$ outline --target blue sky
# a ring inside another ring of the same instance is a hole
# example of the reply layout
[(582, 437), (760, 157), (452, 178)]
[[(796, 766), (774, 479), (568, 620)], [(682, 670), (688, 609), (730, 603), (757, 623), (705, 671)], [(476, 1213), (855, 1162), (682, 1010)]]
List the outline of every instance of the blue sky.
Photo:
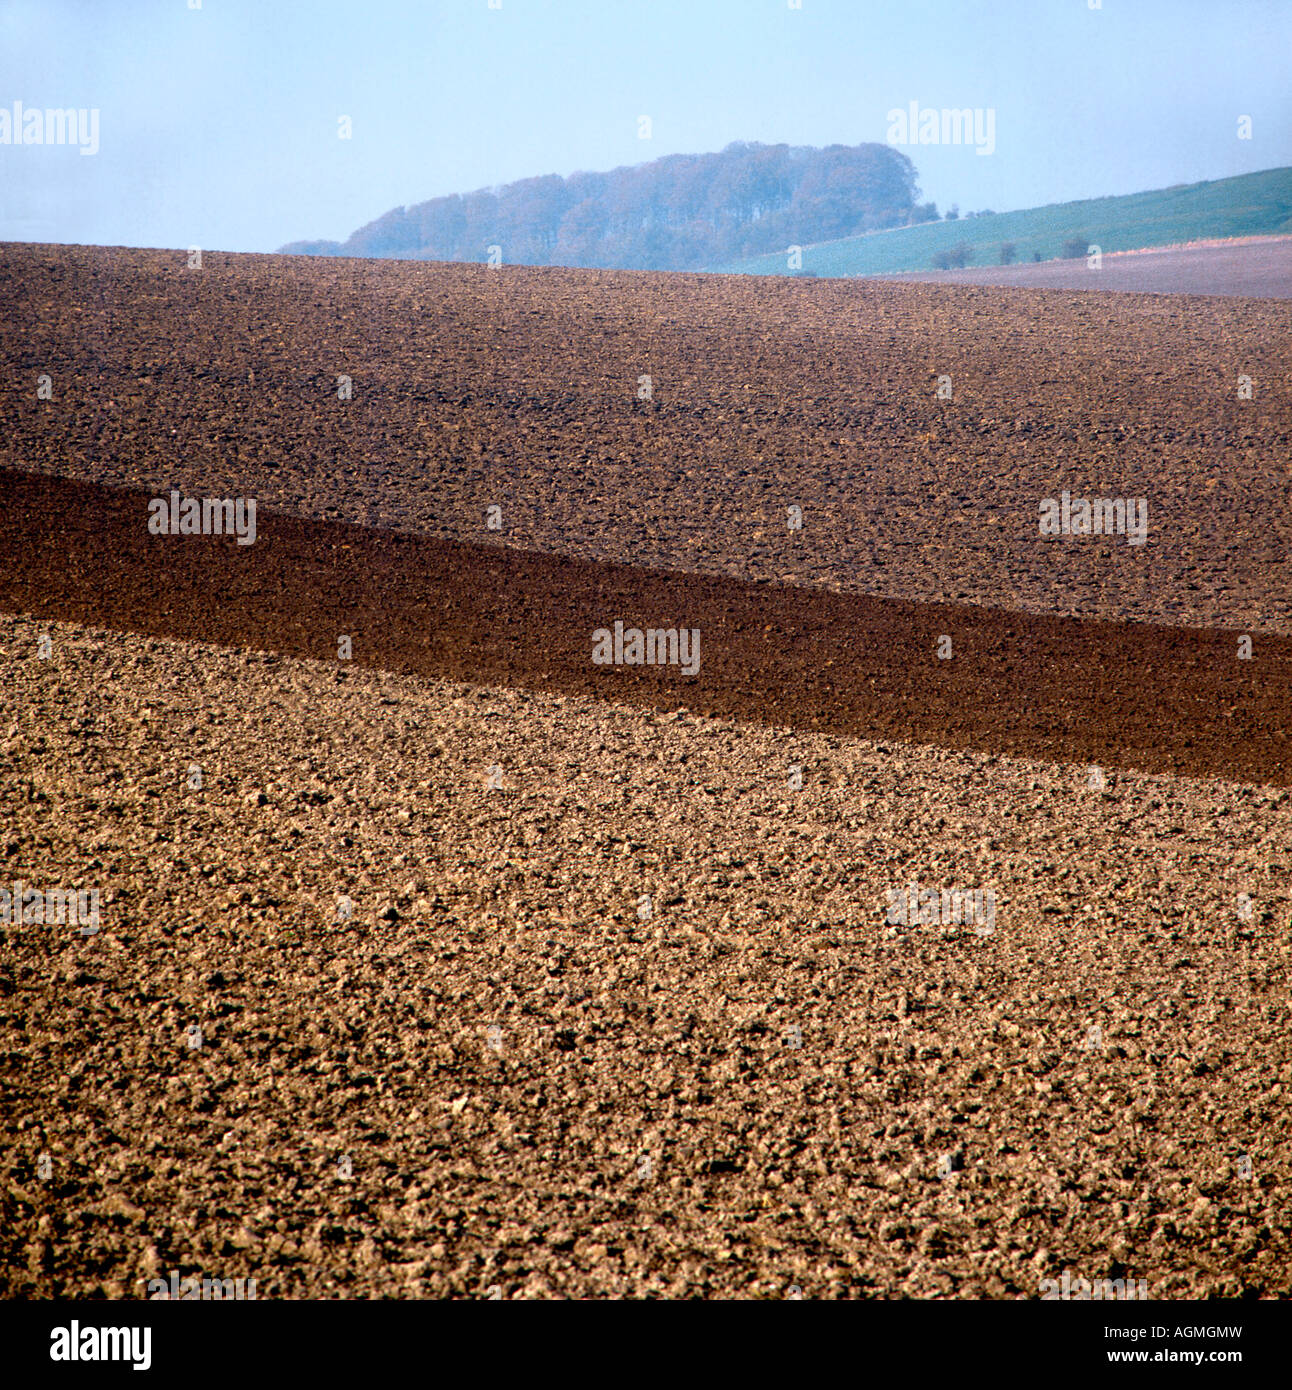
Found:
[[(1086, 0), (803, 0), (799, 11), (783, 0), (503, 0), (496, 10), (485, 0), (203, 0), (196, 10), (185, 0), (0, 0), (0, 106), (98, 108), (100, 151), (0, 143), (0, 239), (267, 251), (295, 238), (339, 238), (391, 208), (537, 174), (613, 168), (672, 153), (718, 150), (735, 139), (815, 145), (884, 141), (891, 107), (993, 107), (997, 150), (984, 158), (968, 147), (910, 147), (926, 199), (1003, 210), (1292, 165), (1292, 0), (1104, 0), (1097, 10)], [(1253, 139), (1237, 139), (1238, 116), (1251, 115)], [(651, 116), (651, 139), (638, 138), (638, 116)], [(352, 139), (338, 139), (339, 117), (352, 118)]]

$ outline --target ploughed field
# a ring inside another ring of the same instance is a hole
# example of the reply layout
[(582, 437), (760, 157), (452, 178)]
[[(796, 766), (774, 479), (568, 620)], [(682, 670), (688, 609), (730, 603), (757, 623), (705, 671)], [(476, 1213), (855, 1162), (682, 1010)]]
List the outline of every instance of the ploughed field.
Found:
[[(8, 873), (30, 884), (104, 885), (97, 934), (50, 925), (4, 928), (5, 1163), (0, 1264), (7, 1295), (141, 1295), (154, 1277), (256, 1278), (258, 1296), (789, 1296), (1038, 1297), (1042, 1279), (1128, 1277), (1163, 1298), (1292, 1293), (1286, 1195), (1292, 1164), (1286, 1115), (1292, 802), (1283, 790), (1124, 771), (1092, 790), (1085, 769), (639, 709), (586, 697), (508, 691), (6, 616), (0, 638), (7, 679), (0, 762)], [(994, 932), (960, 924), (888, 923), (888, 889), (909, 883), (995, 890)]]
[(909, 272), (896, 277), (902, 281), (914, 281), (1054, 289), (1102, 290), (1120, 292), (1292, 298), (1292, 237), (1236, 238), (1223, 241), (1104, 254), (1099, 262), (1092, 264), (1086, 255), (1069, 260), (974, 266), (954, 270)]
[[(795, 582), (897, 598), (995, 605), (1031, 612), (1292, 633), (1292, 521), (1285, 501), (1292, 469), (1292, 336), (1283, 302), (716, 276), (205, 254), (201, 270), (187, 270), (188, 252), (0, 246), (0, 465), (194, 495), (249, 496), (285, 512), (646, 566)], [(1037, 507), (1067, 490), (1074, 498), (1146, 498), (1150, 540), (1138, 548), (1121, 537), (1041, 538)], [(502, 532), (485, 530), (488, 506), (501, 507)], [(53, 400), (37, 401), (38, 375), (50, 375)], [(803, 507), (802, 530), (787, 530), (788, 506)], [(1238, 400), (1238, 376), (1252, 378), (1252, 400)], [(951, 377), (952, 400), (937, 399), (939, 377)], [(350, 377), (352, 399), (338, 400), (338, 376)]]
[[(1289, 350), (1283, 306), (1261, 301), (234, 256), (11, 245), (0, 248), (0, 670), (0, 778), (7, 880), (101, 891), (97, 932), (61, 923), (0, 924), (0, 1038), (6, 1066), (0, 1284), (9, 1296), (134, 1295), (168, 1273), (256, 1279), (260, 1296), (1039, 1296), (1046, 1278), (1145, 1279), (1154, 1297), (1289, 1294), (1288, 971), (1292, 840), (1288, 535)], [(1039, 535), (1038, 504), (1062, 495), (1146, 500), (1149, 537)], [(149, 533), (150, 498), (256, 498), (257, 539)], [(696, 633), (696, 669), (594, 663), (594, 632), (620, 622)], [(889, 911), (905, 886), (991, 896), (987, 924)]]

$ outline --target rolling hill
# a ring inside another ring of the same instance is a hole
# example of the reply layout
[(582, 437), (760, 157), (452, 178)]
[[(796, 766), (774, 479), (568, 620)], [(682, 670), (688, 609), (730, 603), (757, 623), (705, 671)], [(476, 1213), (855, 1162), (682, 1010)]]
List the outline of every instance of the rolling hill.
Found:
[[(1002, 244), (1013, 243), (1018, 262), (1053, 259), (1062, 255), (1065, 241), (1080, 239), (1110, 252), (1176, 244), (1200, 239), (1292, 233), (1292, 167), (1129, 195), (1070, 202), (1029, 209), (918, 224), (803, 246), (801, 273), (830, 277), (875, 275), (933, 269), (935, 256), (965, 244), (971, 251), (970, 265), (999, 264)], [(709, 270), (768, 275), (790, 274), (787, 252), (781, 252), (709, 266)]]

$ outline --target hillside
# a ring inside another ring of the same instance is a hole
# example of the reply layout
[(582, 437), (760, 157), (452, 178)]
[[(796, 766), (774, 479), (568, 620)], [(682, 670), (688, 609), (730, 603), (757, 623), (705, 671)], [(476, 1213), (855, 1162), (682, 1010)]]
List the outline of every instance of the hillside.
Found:
[[(963, 245), (971, 249), (970, 265), (999, 264), (1002, 244), (1013, 243), (1018, 262), (1059, 258), (1069, 238), (1096, 245), (1105, 253), (1189, 242), (1195, 240), (1292, 232), (1292, 167), (1280, 169), (1123, 196), (1076, 201), (1023, 210), (925, 223), (810, 245), (807, 236), (787, 237), (785, 244), (803, 244), (802, 272), (822, 276), (873, 275), (934, 269), (934, 258)], [(784, 249), (764, 256), (711, 263), (708, 269), (765, 275), (789, 273)]]
[(766, 253), (794, 241), (824, 241), (936, 215), (934, 207), (917, 208), (916, 170), (906, 156), (884, 144), (815, 148), (736, 143), (717, 154), (675, 155), (609, 172), (540, 177), (394, 209), (352, 234), (345, 242), (295, 241), (280, 249), (291, 254), (485, 262), (493, 246), (506, 264), (554, 264), (575, 267), (695, 270), (713, 261)]

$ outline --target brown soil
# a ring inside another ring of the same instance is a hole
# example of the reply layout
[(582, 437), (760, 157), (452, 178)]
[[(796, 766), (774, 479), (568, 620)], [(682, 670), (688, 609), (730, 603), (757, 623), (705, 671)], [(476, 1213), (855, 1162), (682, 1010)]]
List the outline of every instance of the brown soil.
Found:
[[(0, 471), (8, 523), (0, 534), (0, 604), (8, 609), (175, 637), (335, 660), (343, 633), (361, 664), (480, 682), (614, 698), (789, 726), (1017, 753), (1037, 757), (1287, 785), (1292, 782), (1292, 639), (1259, 635), (1246, 660), (1233, 633), (1041, 617), (986, 608), (913, 603), (689, 574), (674, 574), (259, 513), (254, 545), (218, 538), (149, 535), (148, 494)], [(626, 628), (686, 628), (700, 633), (700, 669), (687, 676), (678, 665), (594, 665), (593, 634), (621, 620)]]
[[(1285, 745), (1292, 606), (1287, 495), (1292, 346), (1274, 302), (218, 256), (189, 273), (182, 253), (8, 246), (1, 249), (0, 805), (8, 880), (102, 891), (100, 932), (54, 923), (1, 926), (0, 1294), (133, 1296), (156, 1274), (256, 1277), (261, 1296), (1037, 1297), (1045, 1277), (1140, 1278), (1161, 1298), (1291, 1295), (1288, 991), (1292, 832)], [(1061, 492), (1149, 498), (1151, 541), (1039, 539), (1036, 502)], [(618, 618), (701, 628), (700, 673), (591, 665), (591, 631)], [(143, 502), (169, 491), (259, 500), (257, 543), (148, 535)], [(996, 893), (995, 928), (887, 921), (888, 893), (909, 884)]]
[[(1027, 612), (1292, 633), (1292, 340), (1283, 303), (1182, 296), (1049, 294), (983, 288), (792, 280), (206, 254), (201, 271), (187, 271), (184, 252), (11, 246), (0, 247), (0, 465), (190, 495), (255, 496), (264, 507), (306, 516), (644, 566), (812, 585), (902, 599), (1018, 608)], [(1149, 503), (1149, 544), (1134, 548), (1118, 537), (1054, 540), (1038, 535), (1038, 503), (1066, 490), (1074, 496), (1143, 497)], [(484, 529), (487, 506), (502, 507), (502, 535)], [(52, 376), (53, 400), (36, 400), (38, 374)], [(787, 506), (803, 507), (803, 530), (787, 530)], [(337, 375), (352, 377), (353, 399), (337, 400)], [(953, 400), (937, 400), (938, 376), (952, 377)], [(1253, 399), (1237, 399), (1239, 374), (1253, 378)], [(652, 377), (652, 400), (637, 399), (640, 375)]]
[[(0, 636), (7, 692), (0, 756), (7, 873), (35, 885), (103, 885), (102, 931), (88, 939), (55, 924), (4, 929), (0, 1029), (6, 1060), (0, 1275), (6, 1295), (137, 1295), (157, 1273), (257, 1278), (259, 1296), (672, 1297), (1038, 1297), (1043, 1277), (1143, 1278), (1156, 1298), (1292, 1294), (1285, 1194), (1292, 1167), (1286, 1112), (1292, 805), (1286, 792), (1125, 772), (1092, 791), (1083, 769), (635, 711), (592, 699), (513, 692), (6, 618)], [(996, 930), (886, 923), (887, 891), (908, 882), (996, 889)], [(351, 922), (335, 922), (341, 894), (355, 904)]]

